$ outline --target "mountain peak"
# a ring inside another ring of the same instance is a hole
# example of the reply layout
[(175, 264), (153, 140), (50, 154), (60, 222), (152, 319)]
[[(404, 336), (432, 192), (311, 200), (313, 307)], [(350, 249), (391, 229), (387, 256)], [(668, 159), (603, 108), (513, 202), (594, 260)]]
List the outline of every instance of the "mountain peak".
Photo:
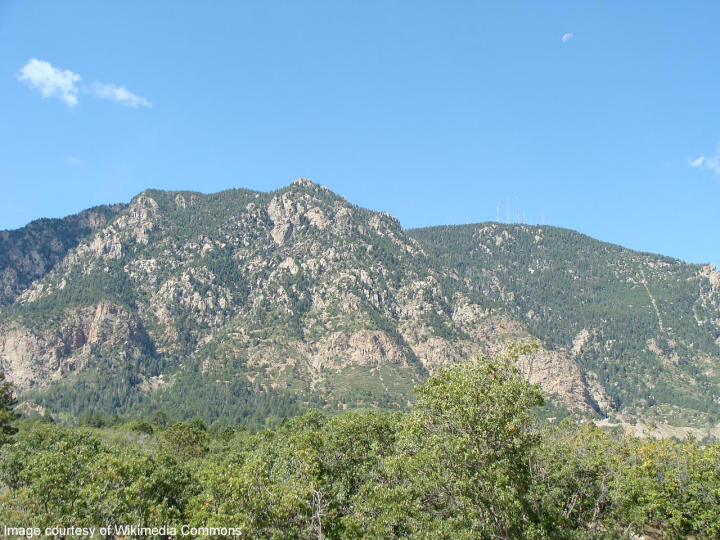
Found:
[(317, 184), (306, 178), (298, 178), (292, 182), (290, 186), (294, 186), (303, 187), (317, 189), (323, 187)]

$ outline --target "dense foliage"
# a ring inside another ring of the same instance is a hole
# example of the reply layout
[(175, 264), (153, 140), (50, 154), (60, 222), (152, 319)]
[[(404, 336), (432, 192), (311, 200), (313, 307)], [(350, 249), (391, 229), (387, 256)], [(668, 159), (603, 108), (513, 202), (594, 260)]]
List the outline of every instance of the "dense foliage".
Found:
[[(216, 424), (207, 428), (200, 420), (171, 424), (162, 412), (147, 420), (114, 425), (106, 418), (86, 414), (82, 423), (101, 427), (68, 428), (41, 421), (23, 421), (14, 442), (0, 449), (0, 513), (6, 526), (149, 527), (232, 527), (243, 531), (234, 538), (301, 539), (546, 539), (629, 538), (642, 533), (648, 538), (717, 538), (720, 534), (720, 445), (693, 441), (641, 440), (602, 430), (591, 424), (567, 422), (543, 427), (534, 420), (533, 410), (543, 399), (537, 388), (525, 383), (514, 366), (514, 358), (525, 349), (510, 349), (505, 358), (464, 363), (442, 371), (417, 388), (418, 401), (409, 414), (353, 411), (330, 417), (316, 411), (288, 420), (275, 429), (252, 432)], [(124, 537), (153, 537), (125, 532)]]

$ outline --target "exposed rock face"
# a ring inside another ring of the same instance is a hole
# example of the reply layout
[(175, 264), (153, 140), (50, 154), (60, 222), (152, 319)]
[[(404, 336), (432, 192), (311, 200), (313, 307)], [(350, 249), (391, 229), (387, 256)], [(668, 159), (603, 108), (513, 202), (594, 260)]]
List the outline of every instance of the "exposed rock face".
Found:
[(595, 403), (601, 412), (605, 414), (611, 413), (613, 409), (612, 403), (608, 397), (603, 386), (594, 372), (588, 371), (585, 376), (592, 403)]
[(440, 367), (448, 367), (457, 362), (481, 354), (479, 347), (468, 347), (468, 349), (476, 348), (477, 349), (474, 353), (453, 343), (449, 340), (440, 338), (432, 335), (428, 328), (424, 328), (411, 333), (406, 333), (405, 338), (415, 354), (430, 374), (434, 374)]
[(405, 354), (385, 333), (376, 331), (360, 331), (349, 335), (342, 332), (331, 334), (321, 342), (315, 358), (319, 360), (335, 358), (346, 364), (367, 365), (376, 365), (384, 363), (397, 363), (405, 360)]
[(600, 412), (600, 408), (593, 398), (583, 375), (577, 363), (561, 352), (544, 350), (541, 349), (530, 355), (520, 358), (518, 367), (528, 381), (539, 386), (546, 394), (557, 397), (572, 408), (586, 412), (593, 410)]
[(720, 293), (720, 271), (717, 270), (714, 264), (710, 264), (702, 268), (700, 274), (703, 276), (707, 277), (710, 283), (712, 291), (715, 293)]
[(698, 273), (698, 284), (700, 291), (699, 295), (693, 307), (693, 312), (698, 325), (708, 327), (714, 328), (717, 335), (715, 342), (720, 352), (720, 273), (712, 263), (702, 267)]
[[(272, 199), (267, 208), (267, 212), (273, 224), (271, 235), (276, 244), (282, 245), (293, 236), (309, 225), (321, 230), (327, 228), (328, 220), (323, 211), (309, 195), (298, 197), (293, 192), (287, 192)], [(310, 185), (300, 180), (293, 184), (306, 187)], [(341, 208), (339, 213), (343, 218), (343, 209)]]
[(0, 326), (0, 367), (21, 391), (59, 379), (72, 372), (82, 370), (93, 355), (105, 350), (112, 350), (120, 359), (137, 357), (149, 338), (135, 317), (125, 309), (113, 304), (103, 302), (95, 306), (76, 309), (64, 313), (58, 323), (46, 328), (30, 328), (18, 323), (10, 323)]
[(160, 212), (157, 202), (149, 196), (143, 193), (134, 199), (125, 211), (112, 224), (96, 234), (85, 250), (82, 245), (77, 251), (77, 257), (69, 262), (82, 261), (83, 255), (90, 254), (103, 259), (120, 259), (123, 255), (123, 246), (130, 238), (141, 244), (148, 244), (148, 235), (154, 228), (153, 218)]
[(583, 348), (588, 342), (591, 336), (589, 331), (584, 328), (575, 338), (573, 342), (573, 346), (571, 351), (573, 356), (575, 357), (579, 355)]

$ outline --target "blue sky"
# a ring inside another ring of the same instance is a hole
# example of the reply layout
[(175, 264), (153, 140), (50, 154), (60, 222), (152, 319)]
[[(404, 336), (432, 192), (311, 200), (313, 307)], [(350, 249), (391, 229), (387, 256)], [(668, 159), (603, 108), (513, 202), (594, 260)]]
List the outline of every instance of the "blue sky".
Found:
[(528, 223), (544, 221), (635, 249), (667, 254), (693, 262), (720, 262), (720, 91), (718, 2), (424, 2), (420, 1), (94, 2), (29, 2), (0, 0), (0, 229), (17, 228), (38, 217), (60, 217), (97, 204), (125, 201), (146, 188), (216, 191), (236, 186), (272, 191), (302, 176), (327, 186), (356, 204), (396, 215), (405, 227), (495, 220), (498, 202), (503, 220), (507, 198), (514, 218), (516, 196)]

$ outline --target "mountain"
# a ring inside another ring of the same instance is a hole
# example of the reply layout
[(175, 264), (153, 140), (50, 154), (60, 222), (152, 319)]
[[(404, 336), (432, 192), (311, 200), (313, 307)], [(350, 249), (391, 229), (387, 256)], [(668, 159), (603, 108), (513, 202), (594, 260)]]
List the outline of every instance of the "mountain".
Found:
[(21, 392), (26, 407), (76, 415), (84, 411), (143, 413), (159, 407), (181, 417), (199, 416), (257, 425), (313, 407), (335, 410), (357, 407), (404, 408), (413, 398), (413, 387), (439, 367), (480, 354), (498, 354), (508, 341), (538, 341), (538, 351), (520, 362), (526, 378), (540, 386), (557, 406), (588, 415), (637, 415), (697, 425), (720, 421), (720, 274), (714, 267), (689, 264), (665, 257), (635, 252), (554, 227), (489, 223), (404, 230), (396, 218), (355, 206), (325, 188), (303, 179), (271, 194), (239, 189), (212, 194), (147, 190), (124, 206), (106, 207), (63, 220), (36, 222), (20, 230), (1, 233), (0, 366)]

